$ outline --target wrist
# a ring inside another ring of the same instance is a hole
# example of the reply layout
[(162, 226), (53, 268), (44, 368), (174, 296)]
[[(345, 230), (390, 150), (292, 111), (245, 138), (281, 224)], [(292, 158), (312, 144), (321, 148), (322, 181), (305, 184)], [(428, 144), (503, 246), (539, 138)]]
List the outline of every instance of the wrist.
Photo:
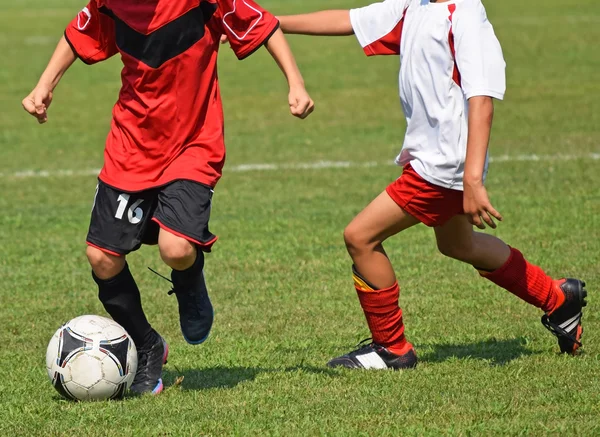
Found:
[(288, 79), (288, 85), (290, 89), (302, 88), (303, 89), (305, 88), (305, 84), (303, 79), (300, 77), (301, 78)]
[(37, 87), (47, 89), (51, 91), (54, 91), (60, 80), (61, 75), (57, 74), (53, 75), (43, 74), (39, 81), (38, 82)]
[(480, 174), (470, 174), (470, 175), (465, 173), (464, 177), (463, 178), (463, 183), (464, 185), (473, 186), (483, 185), (483, 176)]

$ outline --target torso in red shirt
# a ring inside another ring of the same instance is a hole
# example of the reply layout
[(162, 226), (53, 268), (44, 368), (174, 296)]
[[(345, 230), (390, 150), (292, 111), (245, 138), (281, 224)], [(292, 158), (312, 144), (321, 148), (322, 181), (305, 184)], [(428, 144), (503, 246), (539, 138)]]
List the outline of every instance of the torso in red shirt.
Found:
[(217, 74), (217, 58), (220, 36), (226, 34), (236, 55), (241, 59), (249, 55), (264, 43), (278, 27), (277, 19), (250, 0), (152, 0), (138, 1), (116, 0), (92, 0), (67, 27), (65, 35), (74, 50), (83, 61), (90, 64), (104, 60), (117, 53), (121, 54), (124, 67), (122, 71), (122, 87), (116, 104), (104, 154), (105, 162), (99, 178), (106, 184), (125, 191), (139, 191), (163, 185), (177, 179), (188, 179), (214, 187), (221, 175), (225, 157), (223, 117)]

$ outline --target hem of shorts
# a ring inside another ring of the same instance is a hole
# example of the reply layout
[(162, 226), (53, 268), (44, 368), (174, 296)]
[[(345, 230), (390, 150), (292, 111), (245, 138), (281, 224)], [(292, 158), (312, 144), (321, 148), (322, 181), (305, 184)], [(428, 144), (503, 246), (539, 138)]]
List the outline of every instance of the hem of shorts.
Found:
[(193, 182), (206, 187), (212, 190), (215, 188), (217, 181), (214, 182), (214, 184), (204, 181), (187, 177), (169, 179), (166, 181), (155, 184), (148, 185), (141, 188), (124, 188), (106, 180), (100, 174), (97, 179), (107, 186), (113, 189), (127, 193), (138, 193), (143, 192), (149, 190), (161, 188), (171, 184), (178, 181), (188, 181)]
[(413, 170), (423, 179), (427, 182), (438, 187), (449, 189), (455, 191), (464, 191), (462, 183), (460, 185), (452, 184), (447, 183), (432, 177), (428, 174), (424, 174), (417, 169), (412, 163), (411, 160), (410, 164)]
[(158, 224), (160, 228), (179, 237), (184, 239), (197, 245), (205, 252), (210, 252), (214, 243), (218, 240), (218, 236), (214, 236), (214, 238), (207, 242), (202, 242), (195, 238), (188, 235), (186, 235), (181, 232), (177, 231), (170, 227), (163, 224), (160, 220), (155, 217), (154, 216), (151, 220)]
[(121, 253), (119, 253), (110, 249), (102, 247), (89, 241), (86, 241), (86, 244), (89, 246), (111, 255), (119, 257), (123, 257), (127, 254)]
[(394, 202), (407, 213), (415, 218), (425, 225), (429, 227), (434, 227), (439, 225), (428, 215), (414, 209), (410, 204), (411, 200), (402, 199), (397, 196), (389, 186), (385, 189), (387, 193)]

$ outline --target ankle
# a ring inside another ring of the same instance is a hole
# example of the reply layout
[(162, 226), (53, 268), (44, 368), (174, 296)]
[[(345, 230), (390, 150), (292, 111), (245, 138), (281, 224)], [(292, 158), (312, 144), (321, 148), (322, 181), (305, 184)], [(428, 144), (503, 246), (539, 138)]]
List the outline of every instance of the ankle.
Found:
[(413, 350), (413, 345), (404, 339), (403, 341), (397, 344), (387, 347), (388, 351), (396, 355), (402, 356), (409, 352), (412, 348)]

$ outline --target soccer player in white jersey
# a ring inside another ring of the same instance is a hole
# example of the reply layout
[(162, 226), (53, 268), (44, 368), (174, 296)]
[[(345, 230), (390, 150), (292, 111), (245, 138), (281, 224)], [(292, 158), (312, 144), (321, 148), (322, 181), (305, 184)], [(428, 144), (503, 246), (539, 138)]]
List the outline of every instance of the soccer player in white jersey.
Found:
[(408, 369), (417, 365), (417, 358), (413, 347), (405, 337), (399, 298), (399, 287), (394, 270), (382, 245), (386, 239), (420, 222), (433, 228), (439, 250), (445, 255), (474, 266), (482, 276), (543, 311), (542, 323), (558, 337), (560, 351), (573, 355), (580, 345), (582, 309), (586, 304), (585, 283), (577, 279), (552, 279), (539, 267), (528, 262), (519, 251), (493, 236), (474, 231), (473, 227), (496, 227), (494, 220), (502, 221), (502, 217), (491, 204), (484, 184), (487, 168), (487, 153), (494, 108), (493, 99), (503, 99), (505, 91), (505, 64), (501, 47), (480, 0), (387, 0), (358, 9), (323, 11), (309, 14), (279, 17), (282, 30), (287, 33), (318, 35), (355, 35), (367, 55), (400, 55), (400, 96), (407, 123), (403, 148), (396, 161), (403, 169), (402, 175), (369, 204), (346, 228), (344, 234), (346, 245), (353, 262), (354, 283), (372, 335), (372, 343), (330, 361), (329, 367)]

